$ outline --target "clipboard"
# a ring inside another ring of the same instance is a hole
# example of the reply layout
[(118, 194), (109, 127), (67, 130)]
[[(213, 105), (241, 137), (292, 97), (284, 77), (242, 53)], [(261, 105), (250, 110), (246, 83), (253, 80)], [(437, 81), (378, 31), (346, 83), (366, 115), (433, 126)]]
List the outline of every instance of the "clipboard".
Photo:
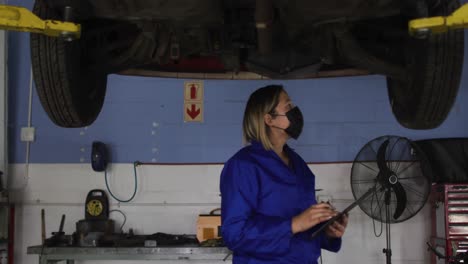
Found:
[(372, 187), (363, 195), (357, 200), (356, 200), (347, 207), (342, 211), (335, 216), (333, 217), (323, 224), (316, 230), (312, 233), (310, 238), (312, 239), (319, 235), (323, 230), (333, 223), (338, 220), (344, 215), (346, 214), (359, 204), (361, 201), (365, 199), (376, 190), (376, 187)]

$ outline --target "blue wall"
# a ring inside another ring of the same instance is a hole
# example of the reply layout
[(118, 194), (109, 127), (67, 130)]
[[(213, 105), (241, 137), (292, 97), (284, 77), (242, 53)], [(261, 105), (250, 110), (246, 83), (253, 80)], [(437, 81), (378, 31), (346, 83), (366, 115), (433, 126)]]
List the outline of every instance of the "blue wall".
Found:
[[(110, 146), (113, 162), (132, 162), (137, 160), (147, 162), (191, 163), (224, 162), (242, 146), (241, 120), (247, 98), (252, 91), (259, 87), (273, 83), (283, 84), (293, 100), (303, 111), (306, 123), (303, 134), (297, 142), (291, 140), (291, 144), (308, 162), (325, 162), (352, 161), (362, 146), (375, 137), (390, 134), (404, 136), (414, 139), (449, 137), (468, 137), (468, 77), (466, 57), (462, 83), (455, 105), (445, 123), (437, 129), (419, 131), (406, 129), (399, 125), (391, 113), (384, 77), (375, 75), (370, 76), (324, 79), (284, 81), (232, 81), (204, 80), (205, 92), (204, 104), (205, 114), (203, 123), (183, 123), (183, 79), (168, 79), (113, 75), (108, 78), (108, 89), (103, 110), (94, 124), (86, 128), (76, 129), (59, 128), (50, 121), (42, 108), (34, 90), (32, 101), (32, 126), (36, 128), (36, 141), (31, 144), (30, 163), (74, 163), (89, 162), (91, 143), (95, 140), (103, 141)], [(9, 163), (21, 163), (25, 161), (26, 144), (20, 140), (20, 127), (27, 126), (30, 66), (29, 55), (29, 34), (9, 32)], [(10, 1), (9, 4), (31, 7), (31, 1)]]

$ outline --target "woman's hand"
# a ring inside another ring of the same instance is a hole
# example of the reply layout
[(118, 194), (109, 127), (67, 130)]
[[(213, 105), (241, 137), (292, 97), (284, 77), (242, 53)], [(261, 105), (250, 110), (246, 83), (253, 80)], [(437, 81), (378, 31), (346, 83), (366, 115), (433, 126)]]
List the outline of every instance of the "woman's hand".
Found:
[(325, 231), (327, 236), (333, 238), (340, 238), (343, 236), (347, 226), (348, 222), (348, 216), (349, 215), (345, 214), (344, 215), (327, 227)]
[(305, 231), (316, 225), (328, 220), (337, 214), (335, 210), (327, 203), (319, 203), (321, 204), (316, 204), (308, 208), (300, 214), (296, 216), (292, 219), (292, 233), (294, 234)]

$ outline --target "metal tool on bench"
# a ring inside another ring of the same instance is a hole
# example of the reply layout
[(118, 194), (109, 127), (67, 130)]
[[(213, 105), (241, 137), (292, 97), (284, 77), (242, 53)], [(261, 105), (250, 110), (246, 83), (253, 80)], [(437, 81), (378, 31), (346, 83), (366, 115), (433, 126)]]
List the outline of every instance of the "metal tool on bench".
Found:
[[(44, 240), (43, 242), (45, 246), (69, 246), (73, 245), (73, 236), (71, 235), (65, 235), (65, 233), (63, 230), (65, 220), (65, 216), (63, 213), (61, 220), (59, 230), (58, 232), (52, 232), (52, 236), (49, 238)], [(42, 216), (44, 215), (43, 210), (41, 213)], [(42, 217), (42, 222), (43, 220), (44, 222), (44, 217)], [(45, 229), (45, 225), (41, 225), (44, 227)]]

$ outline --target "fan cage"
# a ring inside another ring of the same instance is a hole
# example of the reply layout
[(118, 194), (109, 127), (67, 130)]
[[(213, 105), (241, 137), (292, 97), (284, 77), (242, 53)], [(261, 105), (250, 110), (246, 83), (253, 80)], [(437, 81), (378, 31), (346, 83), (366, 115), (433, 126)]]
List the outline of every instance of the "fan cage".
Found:
[[(386, 223), (396, 223), (405, 221), (414, 216), (423, 208), (428, 198), (431, 186), (428, 163), (426, 156), (415, 143), (405, 137), (393, 136), (382, 136), (370, 141), (360, 150), (353, 163), (351, 171), (351, 188), (355, 200), (359, 199), (369, 190), (374, 187), (376, 188), (369, 196), (358, 203), (359, 207), (370, 217), (378, 221)], [(391, 178), (380, 171), (378, 163), (378, 153), (381, 146), (384, 152), (385, 164), (395, 177)], [(400, 202), (397, 196), (394, 186), (390, 183), (396, 181), (402, 186), (406, 195), (406, 203), (402, 197), (400, 192)], [(389, 215), (386, 214), (387, 204), (389, 209)], [(388, 146), (382, 146), (388, 140)], [(396, 212), (403, 209), (400, 215)]]

